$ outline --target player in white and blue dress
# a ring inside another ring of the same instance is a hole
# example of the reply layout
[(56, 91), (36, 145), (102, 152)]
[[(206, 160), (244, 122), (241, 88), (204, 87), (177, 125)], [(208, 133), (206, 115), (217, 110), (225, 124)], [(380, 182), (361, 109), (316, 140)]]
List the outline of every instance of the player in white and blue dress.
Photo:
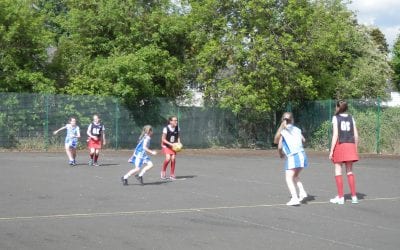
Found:
[(60, 131), (66, 128), (67, 132), (65, 140), (65, 148), (69, 161), (69, 165), (74, 166), (76, 165), (76, 151), (78, 144), (78, 140), (80, 137), (80, 130), (76, 123), (76, 118), (72, 117), (69, 119), (69, 123), (57, 130), (52, 133), (55, 135)]
[[(286, 205), (300, 205), (300, 202), (306, 198), (307, 194), (304, 189), (303, 185), (300, 181), (299, 175), (302, 169), (308, 167), (308, 159), (306, 154), (304, 150), (303, 143), (305, 140), (302, 134), (300, 129), (293, 125), (293, 115), (289, 112), (285, 112), (282, 117), (282, 121), (280, 126), (275, 136), (274, 141), (278, 146), (278, 150), (280, 154), (281, 158), (286, 158), (285, 164), (285, 168), (286, 182), (292, 198)], [(299, 194), (297, 194), (297, 189), (299, 190)]]
[(128, 185), (128, 179), (131, 175), (135, 175), (138, 180), (143, 186), (143, 176), (147, 171), (153, 167), (153, 164), (150, 159), (149, 154), (156, 155), (156, 151), (150, 149), (150, 145), (151, 137), (153, 133), (153, 129), (150, 125), (146, 125), (143, 129), (141, 136), (139, 138), (139, 142), (136, 147), (132, 155), (128, 161), (134, 165), (134, 168), (122, 177), (121, 178), (123, 185)]
[(288, 170), (298, 168), (304, 168), (308, 166), (308, 161), (307, 156), (305, 153), (302, 141), (303, 141), (303, 137), (300, 129), (295, 126), (291, 124), (288, 124), (285, 129), (281, 131), (282, 139), (282, 149), (285, 155), (286, 155), (285, 170)]

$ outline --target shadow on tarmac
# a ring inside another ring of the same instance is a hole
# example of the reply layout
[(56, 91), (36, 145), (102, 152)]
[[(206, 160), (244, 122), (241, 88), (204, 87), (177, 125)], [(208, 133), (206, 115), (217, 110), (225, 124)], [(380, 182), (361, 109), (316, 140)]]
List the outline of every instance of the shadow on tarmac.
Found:
[[(313, 195), (309, 194), (308, 195), (302, 202), (302, 204), (307, 204), (308, 202), (315, 201), (318, 196)], [(359, 200), (363, 200), (368, 195), (361, 193), (356, 193), (357, 196)], [(344, 194), (345, 201), (346, 200), (351, 200), (351, 194)]]

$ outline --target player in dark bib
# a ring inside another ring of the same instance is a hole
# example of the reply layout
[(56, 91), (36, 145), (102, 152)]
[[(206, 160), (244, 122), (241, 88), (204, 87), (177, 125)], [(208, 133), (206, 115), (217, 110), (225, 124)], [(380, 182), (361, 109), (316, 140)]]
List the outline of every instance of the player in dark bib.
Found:
[(174, 180), (176, 179), (175, 172), (176, 156), (176, 152), (172, 149), (173, 143), (181, 143), (180, 138), (180, 131), (178, 125), (178, 120), (176, 116), (172, 116), (168, 118), (169, 124), (165, 127), (163, 129), (161, 141), (162, 152), (165, 154), (165, 159), (162, 166), (161, 175), (161, 179), (167, 179), (166, 171), (169, 164), (171, 165), (169, 179)]
[(350, 188), (352, 199), (352, 203), (358, 203), (358, 199), (356, 195), (355, 180), (353, 169), (353, 163), (359, 160), (359, 157), (357, 149), (358, 139), (358, 134), (354, 118), (349, 114), (346, 113), (348, 106), (346, 101), (338, 101), (336, 105), (336, 112), (332, 119), (333, 128), (333, 132), (330, 152), (329, 157), (334, 164), (335, 170), (335, 180), (337, 187), (338, 195), (329, 201), (332, 203), (339, 204), (344, 204), (343, 182), (342, 171), (342, 165), (345, 165), (346, 169), (348, 183)]
[(87, 133), (88, 137), (88, 144), (90, 160), (89, 161), (89, 166), (99, 166), (98, 161), (100, 151), (102, 147), (102, 145), (106, 145), (105, 133), (105, 129), (104, 125), (100, 122), (100, 119), (98, 115), (94, 115), (92, 123), (88, 126)]

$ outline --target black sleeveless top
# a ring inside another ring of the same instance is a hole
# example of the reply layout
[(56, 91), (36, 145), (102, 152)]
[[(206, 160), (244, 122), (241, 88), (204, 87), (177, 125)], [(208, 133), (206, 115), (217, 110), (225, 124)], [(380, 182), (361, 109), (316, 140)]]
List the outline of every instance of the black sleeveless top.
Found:
[(101, 125), (101, 123), (96, 125), (97, 124), (91, 123), (91, 134), (95, 136), (100, 136), (102, 133), (104, 127), (102, 123)]
[(354, 134), (354, 128), (353, 119), (351, 115), (346, 116), (336, 115), (337, 121), (338, 131), (338, 135), (339, 143), (355, 143)]
[[(175, 143), (178, 142), (179, 134), (179, 130), (177, 125), (173, 131), (170, 130), (168, 126), (166, 128), (167, 132), (166, 136), (166, 140), (171, 143)], [(166, 146), (170, 148), (171, 146), (167, 144), (163, 144)]]

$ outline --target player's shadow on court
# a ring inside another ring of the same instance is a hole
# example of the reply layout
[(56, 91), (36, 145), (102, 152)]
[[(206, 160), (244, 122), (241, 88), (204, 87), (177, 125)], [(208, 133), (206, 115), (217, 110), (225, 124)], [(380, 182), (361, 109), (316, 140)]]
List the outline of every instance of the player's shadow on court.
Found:
[[(367, 195), (362, 193), (358, 193), (357, 191), (356, 195), (359, 200), (363, 200)], [(345, 201), (346, 200), (351, 200), (351, 194), (344, 194)]]
[(112, 163), (108, 163), (106, 164), (101, 164), (100, 167), (105, 166), (118, 166), (122, 164)]
[(149, 185), (160, 185), (167, 184), (171, 181), (156, 181), (154, 182), (144, 182), (143, 185), (141, 184), (136, 184), (139, 185), (144, 186)]
[(97, 168), (105, 166), (105, 167), (108, 166), (118, 166), (121, 164), (113, 163), (105, 164), (101, 164), (98, 166), (90, 166), (86, 163), (78, 163), (73, 167), (82, 167)]
[[(306, 198), (305, 197), (301, 203), (303, 204), (307, 204), (309, 202), (315, 201), (317, 196), (316, 196), (309, 194), (308, 195)], [(367, 195), (362, 193), (356, 193), (357, 197), (359, 200), (363, 200)], [(345, 201), (346, 200), (351, 200), (351, 194), (344, 194)]]
[(181, 180), (193, 178), (198, 177), (195, 175), (189, 175), (185, 176), (176, 176), (177, 181), (178, 180)]
[(316, 196), (310, 194), (309, 193), (307, 197), (303, 199), (301, 203), (303, 204), (307, 204), (308, 202), (315, 201)]
[[(144, 181), (143, 186), (150, 185), (160, 185), (172, 183), (177, 181), (184, 180), (191, 178), (194, 178), (198, 176), (194, 175), (188, 175), (186, 176), (176, 176), (176, 180), (168, 180), (170, 179), (163, 180), (152, 182), (145, 182)], [(142, 185), (140, 184), (135, 184), (138, 185)]]

